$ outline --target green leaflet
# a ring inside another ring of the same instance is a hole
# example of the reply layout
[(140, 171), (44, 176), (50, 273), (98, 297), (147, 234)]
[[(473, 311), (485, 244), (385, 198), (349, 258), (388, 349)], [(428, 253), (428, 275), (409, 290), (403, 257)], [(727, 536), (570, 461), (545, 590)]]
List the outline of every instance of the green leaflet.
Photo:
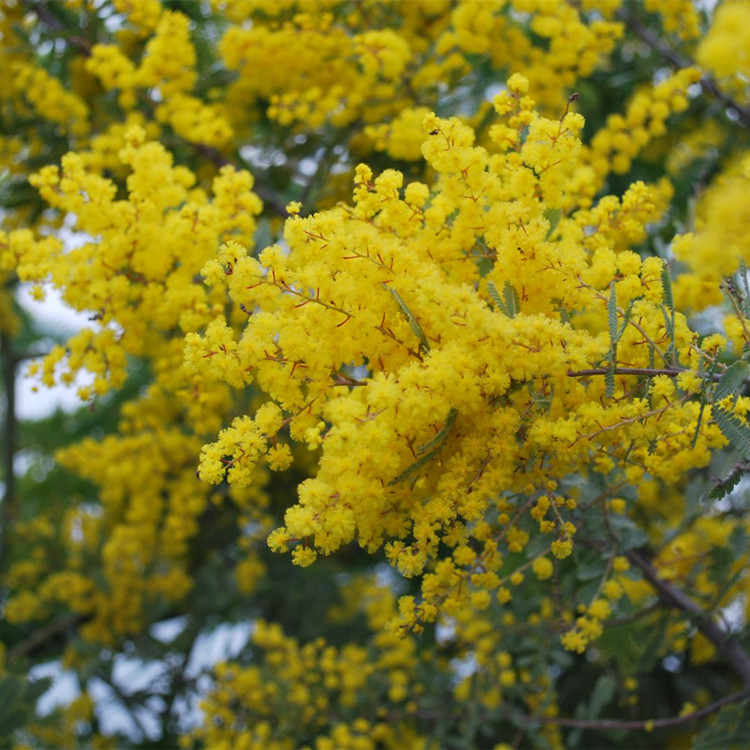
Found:
[(672, 288), (671, 275), (668, 267), (666, 264), (662, 266), (661, 280), (665, 305), (669, 310), (674, 310), (674, 304)]
[(705, 401), (701, 399), (699, 413), (696, 422), (696, 427), (695, 432), (691, 441), (690, 450), (694, 449), (698, 439), (700, 433), (700, 429), (706, 405)]
[(744, 294), (743, 295), (740, 304), (743, 315), (746, 319), (750, 319), (750, 288), (748, 284), (747, 269), (744, 259), (740, 259), (739, 274)]
[(444, 426), (431, 440), (417, 448), (417, 453), (422, 454), (440, 446), (445, 440), (452, 429), (458, 413), (455, 407), (451, 407)]
[(420, 325), (398, 292), (391, 287), (384, 284), (385, 288), (389, 291), (396, 301), (406, 318), (413, 332), (419, 341), (420, 348), (426, 353), (430, 351), (429, 343)]
[(488, 281), (488, 292), (496, 307), (502, 312), (507, 315), (505, 308), (504, 303), (496, 287), (492, 281)]
[(666, 353), (669, 365), (677, 366), (677, 350), (675, 340), (675, 331), (676, 327), (675, 320), (676, 315), (673, 297), (671, 275), (668, 267), (665, 263), (662, 267), (661, 279), (664, 298), (664, 302), (661, 308), (665, 318), (665, 325), (667, 333), (670, 338), (670, 343)]
[(610, 284), (610, 294), (607, 305), (608, 323), (611, 349), (615, 350), (617, 339), (617, 311), (616, 288), (616, 282), (612, 281)]
[(618, 336), (617, 315), (616, 282), (612, 281), (610, 284), (610, 294), (607, 305), (609, 335), (610, 340), (609, 364), (605, 375), (606, 397), (609, 399), (613, 397), (615, 388), (615, 371), (617, 356), (617, 346)]
[(744, 469), (740, 467), (736, 466), (725, 478), (717, 482), (713, 488), (708, 492), (707, 496), (709, 499), (720, 500), (730, 493), (739, 483), (744, 473)]
[(506, 317), (513, 318), (520, 312), (520, 302), (518, 294), (512, 284), (506, 280), (503, 289), (503, 295), (501, 297), (494, 283), (490, 281), (488, 283), (488, 292), (495, 305)]
[(601, 715), (602, 709), (605, 708), (615, 695), (617, 685), (614, 677), (610, 674), (603, 674), (598, 679), (592, 691), (588, 709), (589, 718), (595, 718)]
[(401, 482), (407, 478), (416, 471), (431, 460), (438, 452), (440, 448), (437, 448), (432, 451), (422, 456), (413, 463), (408, 466), (403, 472), (393, 479), (389, 481), (388, 486), (392, 486)]
[(543, 213), (549, 223), (549, 227), (545, 237), (545, 241), (549, 240), (557, 227), (563, 215), (562, 209), (558, 208), (549, 208)]
[(443, 444), (452, 430), (456, 420), (458, 413), (456, 409), (452, 407), (449, 412), (445, 423), (442, 429), (432, 438), (428, 442), (417, 448), (416, 453), (421, 456), (406, 468), (403, 472), (389, 482), (389, 487), (401, 482), (427, 463), (438, 454)]
[(723, 434), (729, 441), (734, 449), (740, 453), (746, 458), (750, 458), (750, 427), (741, 421), (735, 416), (719, 407), (715, 407), (713, 411), (713, 418)]
[(716, 403), (727, 397), (735, 395), (739, 390), (750, 373), (750, 366), (747, 362), (737, 361), (728, 367), (714, 388), (713, 399)]
[(613, 397), (615, 388), (615, 372), (614, 367), (606, 369), (605, 376), (605, 392), (606, 398), (610, 399)]
[(691, 750), (726, 750), (730, 748), (743, 748), (750, 747), (750, 714), (748, 714), (748, 706), (750, 698), (743, 701), (725, 706), (721, 709), (713, 720), (693, 741)]
[(624, 333), (631, 319), (634, 302), (632, 300), (623, 316), (623, 321), (617, 333), (617, 339), (618, 343)]

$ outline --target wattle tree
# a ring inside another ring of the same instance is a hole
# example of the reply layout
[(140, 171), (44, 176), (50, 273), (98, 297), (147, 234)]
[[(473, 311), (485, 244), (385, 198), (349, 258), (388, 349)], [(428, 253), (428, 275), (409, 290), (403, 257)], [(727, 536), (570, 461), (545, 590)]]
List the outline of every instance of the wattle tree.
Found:
[[(750, 0), (589, 0), (0, 0), (0, 336), (4, 399), (0, 569), (0, 736), (7, 747), (151, 747), (350, 750), (460, 748), (736, 748), (750, 746), (749, 523), (746, 473), (750, 472)], [(22, 377), (39, 389), (76, 383), (82, 406), (38, 420), (19, 419), (15, 394)], [(62, 336), (39, 324), (33, 303), (52, 293), (88, 318), (81, 330)], [(206, 657), (210, 634), (225, 646), (231, 626), (248, 637), (216, 658)], [(51, 672), (71, 686), (52, 711), (43, 706)]]

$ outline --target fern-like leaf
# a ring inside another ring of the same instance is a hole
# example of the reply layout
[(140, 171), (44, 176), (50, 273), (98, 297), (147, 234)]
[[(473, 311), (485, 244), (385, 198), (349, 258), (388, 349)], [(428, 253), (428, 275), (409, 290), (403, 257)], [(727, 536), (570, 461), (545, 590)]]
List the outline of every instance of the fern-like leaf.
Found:
[(508, 316), (511, 318), (515, 317), (520, 311), (520, 303), (519, 296), (516, 290), (510, 282), (506, 280), (503, 289), (503, 296)]
[(610, 294), (607, 305), (609, 333), (611, 350), (614, 350), (617, 338), (617, 311), (616, 288), (616, 282), (612, 281), (610, 285)]
[(743, 290), (743, 295), (740, 303), (743, 314), (746, 319), (750, 319), (750, 287), (748, 282), (747, 269), (744, 259), (740, 259), (739, 274)]
[(419, 323), (398, 292), (391, 287), (387, 286), (386, 287), (396, 301), (407, 320), (413, 333), (418, 339), (420, 348), (425, 352), (429, 352), (430, 348), (429, 343)]
[(662, 267), (661, 280), (663, 293), (664, 305), (670, 310), (674, 310), (674, 301), (673, 296), (671, 275), (668, 267), (665, 263)]
[(734, 415), (719, 407), (715, 407), (713, 411), (713, 418), (723, 434), (729, 441), (733, 448), (746, 458), (750, 458), (750, 427)]
[(747, 362), (737, 361), (728, 367), (716, 385), (714, 391), (713, 399), (717, 402), (729, 396), (735, 395), (739, 390), (750, 373), (750, 366)]
[(748, 711), (750, 700), (746, 699), (741, 702), (728, 705), (721, 709), (708, 727), (694, 738), (691, 750), (727, 750), (750, 747), (750, 715)]
[(488, 281), (487, 288), (488, 286), (488, 292), (493, 302), (498, 310), (508, 318), (509, 314), (504, 302), (499, 293), (496, 286), (492, 281)]
[(417, 454), (422, 454), (440, 446), (445, 441), (452, 429), (458, 413), (456, 409), (452, 407), (449, 412), (445, 424), (441, 430), (431, 439), (428, 442), (417, 448)]

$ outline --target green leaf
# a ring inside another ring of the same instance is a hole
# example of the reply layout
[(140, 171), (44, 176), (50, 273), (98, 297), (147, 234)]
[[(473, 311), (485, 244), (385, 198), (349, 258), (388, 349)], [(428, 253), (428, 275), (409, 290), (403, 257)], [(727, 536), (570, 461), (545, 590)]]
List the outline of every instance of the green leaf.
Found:
[(731, 473), (725, 478), (717, 482), (713, 488), (708, 493), (707, 497), (710, 499), (721, 499), (730, 493), (739, 483), (742, 477), (743, 470), (737, 467), (735, 467)]
[(619, 342), (627, 327), (629, 323), (632, 316), (633, 302), (631, 302), (626, 309), (623, 317), (623, 321), (619, 328), (617, 332), (616, 340)]
[(509, 317), (509, 314), (504, 302), (501, 297), (495, 285), (492, 281), (488, 281), (488, 292), (493, 302), (497, 308), (501, 312), (507, 317)]
[(384, 285), (395, 299), (401, 310), (407, 319), (412, 331), (419, 341), (420, 348), (425, 352), (429, 352), (430, 348), (429, 343), (420, 325), (398, 292), (390, 286)]
[(503, 289), (503, 296), (505, 303), (508, 317), (512, 318), (516, 316), (520, 310), (520, 302), (518, 294), (516, 290), (510, 282), (506, 280)]
[(458, 412), (453, 406), (449, 412), (444, 426), (431, 440), (416, 449), (417, 454), (422, 454), (440, 446), (446, 439), (450, 433), (454, 425)]
[(729, 396), (735, 395), (739, 390), (750, 373), (750, 366), (747, 362), (737, 361), (728, 367), (714, 388), (713, 400), (717, 402)]
[(603, 674), (597, 681), (593, 689), (589, 705), (589, 718), (595, 718), (600, 715), (603, 708), (611, 701), (615, 694), (616, 682), (615, 678), (609, 674)]
[(661, 281), (665, 306), (672, 312), (674, 309), (674, 301), (672, 287), (671, 275), (668, 267), (665, 263), (662, 267)]
[(507, 317), (512, 318), (516, 316), (520, 310), (520, 300), (517, 292), (511, 283), (506, 280), (503, 289), (502, 298), (493, 281), (488, 281), (488, 292), (496, 307), (501, 312)]
[(607, 565), (607, 560), (600, 556), (587, 561), (579, 563), (576, 570), (576, 578), (580, 581), (601, 580), (605, 572)]
[(750, 704), (750, 699), (745, 699), (744, 701), (726, 706), (720, 710), (711, 724), (694, 739), (691, 750), (739, 750), (750, 747), (750, 713), (747, 709)]
[(750, 287), (748, 283), (747, 271), (747, 267), (744, 259), (740, 259), (739, 274), (744, 293), (740, 303), (742, 312), (746, 319), (750, 319)]
[(617, 356), (617, 344), (618, 336), (617, 315), (616, 282), (612, 281), (610, 285), (610, 294), (607, 305), (609, 338), (610, 338), (609, 364), (605, 376), (605, 394), (608, 399), (613, 398), (615, 387), (615, 371)]
[(549, 208), (543, 213), (549, 223), (549, 227), (545, 237), (545, 241), (549, 240), (557, 227), (562, 217), (562, 209), (558, 208)]
[(612, 281), (610, 284), (610, 294), (607, 305), (609, 332), (611, 349), (613, 352), (616, 345), (617, 335), (617, 310), (616, 287), (616, 282)]
[(618, 546), (620, 550), (626, 550), (640, 547), (648, 543), (648, 534), (629, 517), (617, 514), (612, 514), (609, 519), (609, 524), (610, 528), (616, 537)]
[(7, 740), (15, 730), (22, 728), (34, 711), (37, 699), (52, 685), (52, 678), (45, 678), (37, 680), (30, 680), (14, 675), (6, 675), (0, 679), (0, 737)]
[(750, 427), (735, 416), (724, 410), (719, 407), (715, 407), (713, 411), (713, 418), (723, 434), (729, 441), (733, 448), (746, 458), (750, 458)]
[(0, 208), (8, 209), (13, 208), (27, 204), (31, 202), (40, 202), (40, 197), (38, 192), (25, 178), (17, 179), (19, 178), (5, 180), (0, 176)]
[(455, 408), (451, 408), (448, 414), (445, 425), (435, 436), (426, 443), (419, 447), (416, 452), (420, 457), (406, 468), (403, 472), (389, 482), (389, 487), (397, 484), (404, 480), (436, 456), (453, 428), (458, 413)]
[(693, 437), (691, 441), (690, 450), (694, 449), (698, 439), (700, 433), (700, 429), (706, 405), (706, 401), (701, 400), (699, 413), (696, 422), (696, 426), (695, 431)]
[(388, 485), (393, 486), (405, 480), (415, 472), (430, 461), (439, 451), (439, 445), (438, 447), (429, 452), (424, 454), (393, 479), (389, 481)]

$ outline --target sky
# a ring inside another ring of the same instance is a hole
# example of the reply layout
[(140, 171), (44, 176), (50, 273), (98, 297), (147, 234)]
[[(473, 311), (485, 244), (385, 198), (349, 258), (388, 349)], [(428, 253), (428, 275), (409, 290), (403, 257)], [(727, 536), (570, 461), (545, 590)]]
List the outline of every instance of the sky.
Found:
[[(70, 412), (83, 405), (76, 393), (77, 388), (84, 382), (83, 376), (76, 384), (69, 386), (58, 385), (51, 389), (40, 385), (37, 392), (33, 392), (34, 382), (30, 379), (23, 376), (26, 368), (22, 367), (18, 377), (16, 398), (17, 414), (20, 419), (36, 419), (44, 417), (55, 411), (58, 407)], [(69, 335), (90, 324), (86, 313), (79, 313), (66, 306), (56, 290), (48, 288), (45, 301), (39, 302), (32, 299), (27, 285), (22, 285), (18, 298), (19, 304), (35, 318), (43, 327), (51, 332)]]

